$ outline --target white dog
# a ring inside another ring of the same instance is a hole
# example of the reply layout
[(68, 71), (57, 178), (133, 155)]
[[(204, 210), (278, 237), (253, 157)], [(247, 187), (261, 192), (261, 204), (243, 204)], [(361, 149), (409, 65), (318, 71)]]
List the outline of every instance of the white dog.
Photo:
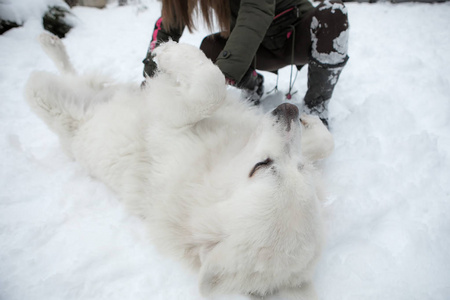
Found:
[(218, 68), (197, 48), (172, 42), (158, 47), (156, 55), (159, 71), (156, 77), (148, 80), (146, 88), (142, 90), (131, 85), (109, 84), (109, 79), (99, 76), (76, 75), (60, 40), (44, 33), (40, 38), (42, 46), (62, 72), (61, 76), (43, 72), (33, 72), (26, 86), (26, 97), (31, 108), (57, 133), (66, 152), (117, 193), (127, 206), (145, 219), (156, 245), (165, 252), (184, 261), (199, 272), (200, 292), (206, 296), (218, 293), (237, 293), (258, 297), (279, 293), (285, 297), (295, 299), (315, 299), (316, 295), (311, 281), (315, 264), (320, 252), (323, 237), (317, 172), (313, 164), (315, 160), (327, 157), (333, 151), (333, 138), (317, 117), (303, 115), (300, 121), (298, 108), (291, 104), (282, 104), (271, 113), (265, 114), (243, 102), (227, 90), (224, 77)]

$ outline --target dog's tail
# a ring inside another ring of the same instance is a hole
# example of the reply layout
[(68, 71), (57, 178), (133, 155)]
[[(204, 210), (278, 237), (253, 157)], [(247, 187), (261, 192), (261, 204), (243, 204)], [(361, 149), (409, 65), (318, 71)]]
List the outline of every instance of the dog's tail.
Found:
[(58, 69), (61, 74), (71, 74), (75, 75), (76, 71), (71, 63), (68, 55), (64, 45), (60, 39), (56, 36), (46, 33), (42, 33), (38, 39), (42, 47), (45, 52), (52, 60)]

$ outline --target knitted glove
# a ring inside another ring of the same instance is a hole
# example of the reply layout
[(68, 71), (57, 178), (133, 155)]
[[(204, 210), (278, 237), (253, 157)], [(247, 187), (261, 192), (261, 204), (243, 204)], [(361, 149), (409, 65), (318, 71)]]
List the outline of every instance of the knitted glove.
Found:
[(143, 76), (146, 77), (153, 77), (155, 74), (157, 69), (157, 65), (153, 59), (153, 57), (150, 52), (149, 55), (143, 60), (144, 66)]

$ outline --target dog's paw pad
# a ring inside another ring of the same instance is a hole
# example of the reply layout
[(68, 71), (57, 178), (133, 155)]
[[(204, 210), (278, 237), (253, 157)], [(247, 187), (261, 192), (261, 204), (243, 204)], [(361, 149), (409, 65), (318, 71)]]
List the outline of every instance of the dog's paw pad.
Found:
[(56, 36), (46, 33), (42, 33), (39, 37), (39, 42), (43, 45), (51, 46), (54, 47), (59, 45), (62, 43), (60, 39)]

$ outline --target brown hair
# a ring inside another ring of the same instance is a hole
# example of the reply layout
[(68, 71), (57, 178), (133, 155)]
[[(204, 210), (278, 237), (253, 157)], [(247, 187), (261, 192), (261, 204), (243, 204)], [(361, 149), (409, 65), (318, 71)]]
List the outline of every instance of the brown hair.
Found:
[(167, 30), (171, 28), (177, 28), (182, 29), (185, 25), (191, 33), (195, 27), (193, 20), (194, 13), (198, 16), (199, 10), (208, 29), (212, 29), (214, 24), (214, 15), (217, 19), (217, 22), (220, 28), (224, 32), (229, 32), (230, 28), (230, 7), (229, 0), (162, 0), (162, 14), (164, 26)]

